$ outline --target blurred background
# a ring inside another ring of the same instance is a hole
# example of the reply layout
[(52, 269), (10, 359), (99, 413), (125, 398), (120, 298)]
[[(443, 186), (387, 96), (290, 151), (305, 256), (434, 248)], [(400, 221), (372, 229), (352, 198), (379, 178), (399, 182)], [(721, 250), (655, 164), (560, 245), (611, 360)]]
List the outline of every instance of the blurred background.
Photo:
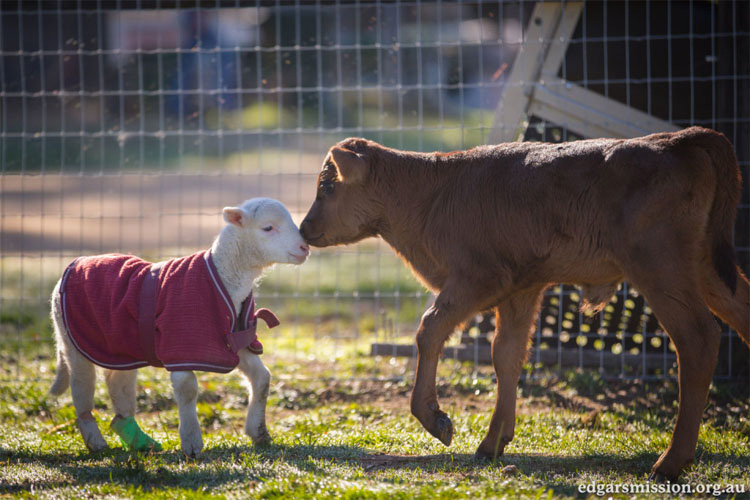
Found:
[[(626, 2), (549, 3), (490, 1), (443, 2), (317, 1), (20, 1), (0, 4), (0, 373), (3, 382), (13, 381), (26, 360), (48, 359), (53, 348), (47, 298), (63, 269), (77, 255), (110, 252), (134, 253), (154, 261), (179, 256), (208, 247), (222, 225), (221, 208), (255, 196), (275, 197), (287, 205), (298, 224), (314, 198), (316, 177), (328, 147), (347, 136), (362, 136), (396, 148), (424, 151), (464, 149), (504, 138), (554, 142), (582, 139), (592, 130), (603, 136), (699, 125), (723, 132), (734, 143), (743, 174), (743, 195), (736, 226), (737, 258), (747, 274), (750, 264), (750, 5), (744, 1)], [(433, 299), (382, 241), (372, 239), (350, 247), (317, 250), (303, 267), (279, 266), (268, 272), (259, 289), (259, 303), (274, 310), (282, 320), (281, 333), (265, 334), (288, 346), (285, 356), (314, 356), (298, 346), (325, 341), (334, 354), (355, 351), (367, 354), (358, 376), (409, 377), (409, 364), (400, 357), (414, 354), (413, 335), (422, 313)], [(526, 376), (574, 367), (597, 370), (609, 377), (663, 378), (675, 375), (675, 356), (667, 337), (636, 290), (624, 285), (602, 313), (589, 317), (578, 312), (580, 298), (575, 286), (551, 287), (543, 305)], [(465, 361), (475, 374), (489, 355), (486, 339), (495, 319), (480, 316), (451, 340), (449, 355)], [(716, 377), (748, 379), (748, 350), (727, 327)], [(584, 96), (577, 101), (557, 93), (555, 112), (542, 93), (556, 86)]]

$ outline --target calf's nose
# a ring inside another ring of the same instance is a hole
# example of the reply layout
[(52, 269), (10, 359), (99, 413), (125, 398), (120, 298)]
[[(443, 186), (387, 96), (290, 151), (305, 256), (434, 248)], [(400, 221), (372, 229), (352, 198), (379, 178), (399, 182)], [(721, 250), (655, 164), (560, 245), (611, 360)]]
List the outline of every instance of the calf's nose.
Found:
[(308, 255), (310, 251), (310, 249), (309, 245), (305, 244), (301, 244), (303, 245), (300, 245), (300, 249), (301, 249), (304, 255)]
[(306, 230), (309, 225), (309, 223), (305, 218), (300, 225), (300, 230), (299, 228), (300, 233), (303, 237), (304, 239), (306, 232)]

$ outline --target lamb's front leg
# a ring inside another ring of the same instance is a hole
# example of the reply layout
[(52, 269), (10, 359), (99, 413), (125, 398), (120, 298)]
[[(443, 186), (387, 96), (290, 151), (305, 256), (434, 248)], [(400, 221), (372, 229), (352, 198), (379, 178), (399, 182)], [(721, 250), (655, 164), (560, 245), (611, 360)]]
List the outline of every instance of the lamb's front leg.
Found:
[(251, 388), (249, 406), (245, 426), (245, 432), (252, 440), (255, 445), (269, 444), (271, 438), (267, 430), (265, 413), (270, 381), (270, 373), (258, 355), (251, 353), (248, 349), (243, 349), (238, 354), (240, 358), (239, 368), (248, 380)]
[(187, 457), (194, 457), (198, 455), (203, 447), (202, 435), (196, 408), (198, 392), (197, 378), (192, 371), (176, 371), (171, 373), (171, 380), (173, 387), (175, 399), (178, 405), (179, 417), (179, 431), (181, 442), (181, 448)]

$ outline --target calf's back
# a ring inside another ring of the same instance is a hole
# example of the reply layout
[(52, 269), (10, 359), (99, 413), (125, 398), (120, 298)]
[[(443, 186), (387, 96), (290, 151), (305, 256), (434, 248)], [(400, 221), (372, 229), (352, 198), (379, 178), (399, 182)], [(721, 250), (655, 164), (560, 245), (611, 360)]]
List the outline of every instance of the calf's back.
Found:
[(566, 282), (589, 286), (607, 285), (622, 279), (621, 259), (638, 254), (661, 239), (664, 246), (680, 246), (685, 252), (710, 252), (712, 248), (711, 223), (728, 233), (731, 260), (731, 228), (740, 190), (739, 169), (730, 143), (719, 133), (695, 127), (676, 133), (662, 133), (635, 139), (594, 139), (561, 144), (507, 143), (451, 153), (417, 153), (394, 150), (363, 139), (346, 139), (330, 150), (318, 183), (335, 182), (332, 196), (320, 192), (302, 226), (303, 236), (324, 233), (323, 240), (309, 242), (319, 246), (352, 242), (367, 236), (381, 236), (399, 253), (428, 287), (439, 291), (451, 277), (462, 276), (490, 289), (506, 286), (517, 288), (540, 282)]

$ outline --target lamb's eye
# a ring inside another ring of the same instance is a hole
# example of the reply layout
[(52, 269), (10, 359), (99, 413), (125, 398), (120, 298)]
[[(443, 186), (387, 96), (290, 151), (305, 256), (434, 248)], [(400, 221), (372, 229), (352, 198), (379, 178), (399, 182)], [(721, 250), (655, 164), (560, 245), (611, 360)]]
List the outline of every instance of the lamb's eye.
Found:
[(326, 195), (330, 195), (334, 190), (334, 183), (332, 182), (324, 182), (320, 184), (320, 188), (319, 188), (322, 193)]
[(270, 226), (263, 227), (262, 230), (266, 232), (269, 232), (273, 230), (273, 226), (269, 225)]

